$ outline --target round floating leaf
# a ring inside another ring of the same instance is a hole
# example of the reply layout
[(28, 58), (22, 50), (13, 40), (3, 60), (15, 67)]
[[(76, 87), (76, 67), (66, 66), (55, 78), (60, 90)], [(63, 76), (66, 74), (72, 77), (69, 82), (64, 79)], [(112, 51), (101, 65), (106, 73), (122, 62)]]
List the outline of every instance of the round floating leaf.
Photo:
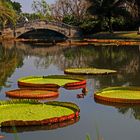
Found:
[(112, 74), (118, 72), (114, 70), (104, 69), (90, 68), (69, 68), (71, 69), (66, 69), (64, 72), (67, 74), (80, 74), (91, 75), (106, 74)]
[(78, 117), (70, 120), (68, 120), (64, 122), (55, 123), (50, 125), (35, 126), (29, 126), (25, 127), (27, 126), (17, 127), (12, 127), (14, 126), (8, 127), (3, 127), (1, 128), (1, 132), (12, 133), (18, 132), (16, 133), (25, 132), (37, 131), (44, 130), (42, 131), (47, 130), (51, 130), (59, 128), (66, 127), (70, 125), (74, 125), (73, 124), (78, 122), (80, 118), (81, 117)]
[(21, 98), (36, 99), (44, 99), (48, 98), (57, 97), (59, 95), (57, 90), (57, 92), (55, 91), (49, 91), (45, 89), (35, 89), (31, 88), (33, 89), (19, 89), (8, 91), (7, 90), (6, 94), (8, 97), (17, 98)]
[(0, 120), (0, 126), (17, 126), (40, 125), (51, 124), (64, 121), (73, 119), (77, 117), (79, 117), (79, 111), (80, 111), (79, 107), (75, 104), (68, 102), (51, 102), (41, 103), (37, 101), (27, 100), (13, 100), (11, 101), (1, 101), (0, 104), (0, 113), (1, 111)]
[(94, 95), (96, 101), (96, 99), (98, 100), (111, 102), (126, 103), (140, 103), (140, 88), (138, 87), (109, 87), (97, 92)]
[(64, 87), (79, 86), (78, 85), (86, 84), (86, 80), (85, 80), (81, 78), (76, 78), (68, 76), (62, 75), (51, 75), (49, 76), (31, 76), (22, 78), (18, 80), (18, 83), (19, 87), (24, 87), (22, 86), (29, 87), (34, 87), (41, 88), (41, 87), (43, 88), (46, 87), (44, 88), (48, 87), (52, 88), (59, 87), (63, 86)]

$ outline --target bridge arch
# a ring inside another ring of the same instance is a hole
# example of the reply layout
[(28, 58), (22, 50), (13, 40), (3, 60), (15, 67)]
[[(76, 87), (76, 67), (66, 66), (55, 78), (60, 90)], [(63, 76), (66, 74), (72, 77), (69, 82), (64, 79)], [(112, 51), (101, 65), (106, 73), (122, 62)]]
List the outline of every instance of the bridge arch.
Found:
[(61, 33), (50, 29), (33, 29), (28, 31), (27, 31), (22, 34), (21, 34), (17, 37), (18, 39), (22, 38), (27, 39), (34, 39), (45, 40), (49, 42), (51, 42), (55, 40), (56, 41), (60, 41), (68, 39), (68, 37)]
[(24, 35), (26, 34), (35, 31), (33, 32), (38, 31), (44, 31), (42, 30), (46, 31), (54, 33), (52, 34), (57, 34), (64, 37), (65, 36), (66, 38), (77, 37), (80, 35), (80, 31), (79, 28), (68, 25), (63, 23), (54, 22), (42, 21), (38, 20), (36, 21), (28, 22), (28, 23), (16, 25), (18, 26), (15, 29), (14, 35), (16, 38), (20, 38), (25, 37)]

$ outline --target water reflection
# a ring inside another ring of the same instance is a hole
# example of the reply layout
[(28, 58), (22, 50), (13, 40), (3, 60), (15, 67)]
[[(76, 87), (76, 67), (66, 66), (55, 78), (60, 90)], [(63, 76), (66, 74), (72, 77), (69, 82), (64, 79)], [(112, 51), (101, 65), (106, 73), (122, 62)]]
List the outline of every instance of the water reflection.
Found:
[(114, 103), (103, 101), (96, 99), (96, 101), (95, 99), (96, 103), (102, 104), (107, 106), (111, 106), (115, 108), (115, 110), (116, 108), (118, 112), (125, 115), (130, 115), (128, 116), (132, 118), (132, 115), (135, 119), (140, 120), (140, 104), (133, 104), (119, 103)]
[(128, 113), (130, 113), (130, 118), (132, 115), (135, 119), (140, 120), (140, 106), (138, 105), (134, 106), (133, 104), (133, 106), (119, 107), (117, 108), (118, 112), (124, 114), (124, 115)]
[[(98, 106), (93, 100), (93, 94), (94, 92), (106, 87), (113, 86), (131, 85), (132, 86), (140, 86), (140, 53), (139, 46), (93, 46), (95, 45), (87, 46), (68, 46), (49, 46), (45, 44), (27, 44), (18, 42), (14, 43), (9, 42), (9, 43), (2, 42), (0, 49), (0, 81), (2, 89), (0, 93), (13, 89), (17, 88), (17, 79), (24, 76), (35, 75), (48, 75), (52, 74), (59, 75), (63, 74), (64, 69), (71, 67), (93, 67), (102, 68), (115, 69), (119, 72), (115, 75), (93, 76), (84, 76), (87, 81), (86, 87), (88, 90), (86, 97), (82, 100), (75, 98), (76, 95), (82, 92), (82, 88), (69, 91), (63, 88), (60, 89), (61, 93), (58, 99), (54, 99), (68, 102), (71, 101), (75, 103), (80, 107), (81, 111), (80, 116), (81, 116), (80, 121), (71, 127), (64, 127), (64, 129), (56, 129), (55, 132), (37, 131), (49, 128), (37, 128), (34, 133), (22, 133), (20, 138), (21, 140), (28, 139), (32, 139), (36, 140), (42, 138), (42, 140), (50, 139), (57, 140), (55, 139), (68, 140), (74, 139), (81, 140), (85, 140), (85, 136), (88, 132), (92, 134), (91, 137), (96, 135), (96, 129), (93, 124), (93, 120), (96, 119), (99, 123), (100, 128), (103, 135), (104, 139), (111, 140), (125, 139), (130, 140), (139, 137), (139, 129), (140, 127), (138, 123), (135, 123), (134, 119), (128, 120), (125, 118), (126, 124), (124, 121), (124, 117), (118, 113), (114, 115), (116, 113), (116, 109), (121, 112), (125, 113), (129, 110), (128, 112), (133, 114), (134, 118), (139, 119), (139, 107), (136, 108), (131, 106), (123, 107), (118, 106), (110, 110), (104, 106)], [(5, 140), (11, 140), (14, 134), (6, 134), (10, 137), (5, 137)], [(131, 130), (131, 126), (135, 126), (137, 129), (134, 131)], [(1, 98), (5, 100), (5, 94), (0, 94)], [(12, 86), (10, 88), (6, 87), (7, 83)], [(3, 132), (9, 131), (2, 128)], [(29, 127), (29, 132), (33, 129)], [(27, 130), (18, 130), (24, 132)], [(12, 83), (8, 83), (10, 79)], [(123, 139), (122, 136), (122, 131), (123, 133)], [(68, 94), (73, 93), (75, 94)]]
[(8, 78), (12, 75), (16, 68), (22, 67), (23, 63), (23, 56), (22, 51), (21, 53), (18, 49), (17, 51), (17, 48), (13, 46), (8, 48), (2, 45), (0, 45), (0, 86), (6, 86), (6, 82)]
[(79, 47), (55, 46), (48, 46), (44, 44), (40, 46), (39, 44), (34, 45), (17, 42), (18, 43), (5, 43), (1, 44), (0, 49), (0, 67), (1, 65), (0, 73), (1, 77), (0, 78), (0, 85), (2, 86), (6, 85), (7, 78), (10, 77), (15, 70), (17, 68), (22, 67), (24, 59), (26, 58), (30, 58), (31, 56), (35, 56), (34, 65), (37, 69), (43, 68), (46, 69), (51, 65), (53, 65), (57, 66), (60, 70), (64, 71), (64, 69), (71, 67), (91, 67), (102, 68), (115, 69), (119, 72), (117, 75), (111, 76), (94, 76), (96, 77), (91, 76), (88, 78), (94, 78), (98, 80), (99, 80), (101, 85), (126, 85), (124, 84), (131, 85), (139, 85), (140, 79), (140, 62), (139, 47), (127, 46), (128, 47), (122, 46), (119, 47), (115, 46), (104, 47), (90, 46)]

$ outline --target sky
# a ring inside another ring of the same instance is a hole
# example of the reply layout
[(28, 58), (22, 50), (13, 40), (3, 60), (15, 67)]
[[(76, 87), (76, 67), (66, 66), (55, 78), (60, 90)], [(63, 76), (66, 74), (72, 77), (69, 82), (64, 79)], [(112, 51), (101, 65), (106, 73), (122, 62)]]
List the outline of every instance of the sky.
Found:
[[(22, 7), (22, 11), (28, 13), (32, 13), (33, 12), (31, 6), (33, 2), (33, 0), (11, 0), (13, 1), (21, 3)], [(46, 0), (47, 2), (47, 3), (51, 4), (55, 2), (55, 0)]]

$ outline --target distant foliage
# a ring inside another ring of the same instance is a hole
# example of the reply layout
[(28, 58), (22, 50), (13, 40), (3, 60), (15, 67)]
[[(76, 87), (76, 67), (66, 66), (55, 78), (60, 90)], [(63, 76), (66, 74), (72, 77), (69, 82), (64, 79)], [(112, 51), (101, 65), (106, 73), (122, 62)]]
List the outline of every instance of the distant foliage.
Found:
[(22, 7), (20, 3), (18, 2), (13, 1), (9, 0), (4, 0), (7, 2), (11, 4), (13, 8), (18, 14), (22, 12), (21, 7)]
[(2, 0), (1, 2), (0, 0), (0, 22), (1, 28), (3, 28), (4, 29), (6, 25), (6, 24), (13, 23), (11, 24), (15, 25), (17, 18), (17, 16), (16, 11), (15, 11), (10, 3)]
[(125, 4), (125, 0), (116, 0), (118, 1), (114, 0), (88, 0), (90, 4), (89, 8), (87, 9), (90, 14), (98, 18), (96, 19), (100, 21), (100, 26), (102, 26), (104, 22), (105, 24), (106, 22), (106, 26), (110, 32), (113, 32), (112, 23), (113, 25), (113, 19), (116, 19), (122, 17), (126, 18), (129, 17), (130, 14), (128, 10), (126, 9)]
[(33, 10), (36, 14), (37, 15), (42, 19), (48, 19), (52, 16), (50, 16), (51, 14), (51, 10), (49, 4), (46, 4), (48, 3), (44, 0), (39, 1), (41, 0), (34, 0), (32, 4), (32, 8)]
[(51, 6), (52, 12), (51, 10), (53, 18), (57, 20), (62, 21), (65, 17), (69, 16), (74, 17), (74, 19), (80, 20), (80, 21), (84, 19), (86, 15), (87, 2), (84, 0), (58, 0)]

